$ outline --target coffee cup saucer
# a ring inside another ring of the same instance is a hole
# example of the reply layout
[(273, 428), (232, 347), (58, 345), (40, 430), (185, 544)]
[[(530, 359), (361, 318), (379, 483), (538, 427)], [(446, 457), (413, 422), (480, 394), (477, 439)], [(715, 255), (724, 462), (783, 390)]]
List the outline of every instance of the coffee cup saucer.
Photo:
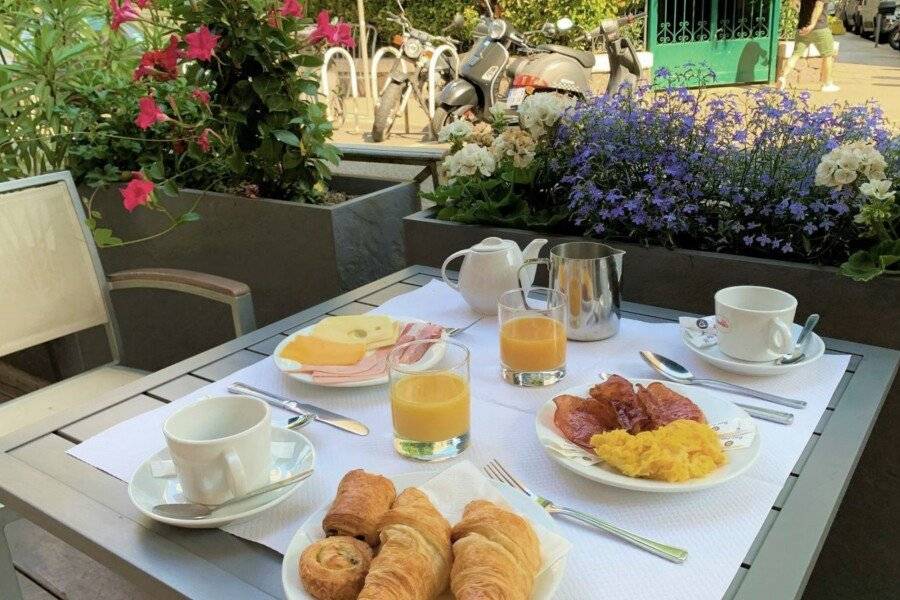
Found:
[[(197, 529), (222, 527), (227, 524), (247, 520), (287, 499), (305, 480), (222, 508), (208, 517), (197, 520), (166, 517), (155, 513), (152, 509), (156, 504), (187, 502), (181, 491), (181, 485), (171, 466), (171, 458), (168, 448), (163, 448), (145, 461), (134, 474), (128, 485), (128, 493), (133, 504), (144, 514), (151, 519), (174, 526)], [(279, 481), (299, 472), (313, 468), (315, 461), (315, 453), (312, 443), (302, 434), (293, 430), (273, 426), (271, 435), (272, 445), (272, 465), (270, 471), (270, 482)]]
[[(825, 351), (825, 344), (823, 339), (815, 333), (811, 333), (805, 351), (804, 358), (794, 363), (788, 364), (777, 364), (773, 361), (754, 362), (737, 359), (724, 354), (717, 344), (702, 348), (698, 348), (690, 342), (687, 332), (682, 332), (682, 341), (689, 350), (705, 361), (723, 370), (733, 373), (752, 376), (770, 376), (782, 374), (808, 365), (821, 358)], [(791, 328), (794, 340), (799, 336), (802, 326), (794, 323)]]

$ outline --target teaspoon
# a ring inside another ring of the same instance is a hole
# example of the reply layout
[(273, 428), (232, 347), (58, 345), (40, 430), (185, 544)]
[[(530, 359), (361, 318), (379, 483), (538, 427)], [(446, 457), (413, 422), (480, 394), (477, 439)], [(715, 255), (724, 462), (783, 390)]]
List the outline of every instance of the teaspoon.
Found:
[(668, 358), (650, 351), (643, 350), (639, 353), (647, 364), (670, 380), (687, 384), (694, 384), (706, 387), (735, 393), (793, 408), (803, 408), (808, 404), (804, 401), (788, 398), (717, 380), (709, 379), (698, 379), (684, 366)]

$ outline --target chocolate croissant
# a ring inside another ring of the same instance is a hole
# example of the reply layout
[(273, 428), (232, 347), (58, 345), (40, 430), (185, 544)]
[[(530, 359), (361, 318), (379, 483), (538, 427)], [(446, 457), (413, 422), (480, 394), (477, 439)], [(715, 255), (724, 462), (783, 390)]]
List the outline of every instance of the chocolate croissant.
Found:
[(447, 589), (452, 558), (450, 539), (450, 525), (433, 505), (425, 494), (416, 488), (408, 488), (398, 496), (390, 510), (384, 514), (379, 523), (381, 547), (371, 566), (358, 600), (432, 600)]
[(371, 547), (363, 541), (344, 536), (334, 536), (319, 540), (306, 548), (301, 555), (299, 561), (299, 575), (305, 589), (310, 595), (318, 600), (355, 600), (361, 589), (373, 555)]
[(335, 536), (339, 535), (351, 537), (364, 541), (373, 547), (378, 544), (378, 522), (396, 498), (396, 491), (392, 481), (382, 476), (368, 473), (359, 468), (345, 474), (338, 486), (336, 496), (322, 523), (326, 536)]
[(475, 500), (466, 505), (463, 518), (452, 530), (454, 562), (451, 570), (450, 588), (457, 600), (481, 600), (491, 598), (501, 598), (505, 600), (527, 600), (531, 597), (535, 577), (541, 565), (539, 541), (528, 521), (504, 508), (486, 500)]

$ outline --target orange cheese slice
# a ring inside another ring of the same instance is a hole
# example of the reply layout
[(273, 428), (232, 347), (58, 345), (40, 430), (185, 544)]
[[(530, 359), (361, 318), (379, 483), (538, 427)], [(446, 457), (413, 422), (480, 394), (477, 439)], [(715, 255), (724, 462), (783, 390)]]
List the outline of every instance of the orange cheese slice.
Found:
[(353, 365), (359, 362), (366, 355), (366, 345), (362, 343), (346, 343), (333, 341), (310, 336), (297, 336), (282, 349), (281, 357), (298, 362), (304, 365), (326, 365), (330, 366)]

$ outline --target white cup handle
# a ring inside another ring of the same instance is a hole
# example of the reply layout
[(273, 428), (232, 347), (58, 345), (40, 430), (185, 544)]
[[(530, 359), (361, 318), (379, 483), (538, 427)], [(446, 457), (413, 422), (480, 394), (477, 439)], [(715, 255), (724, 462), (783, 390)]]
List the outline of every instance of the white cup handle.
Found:
[(463, 249), (452, 254), (446, 258), (441, 267), (441, 275), (444, 282), (449, 286), (455, 290), (458, 290), (458, 284), (449, 279), (446, 272), (449, 264), (451, 262), (457, 258), (463, 257), (469, 253), (470, 249)]
[(770, 348), (775, 352), (781, 354), (788, 354), (794, 351), (794, 343), (791, 328), (782, 321), (774, 318), (771, 322), (770, 335), (769, 339), (770, 343)]
[(223, 456), (227, 466), (226, 474), (234, 498), (243, 495), (250, 491), (248, 487), (246, 474), (242, 462), (234, 449), (228, 449)]

